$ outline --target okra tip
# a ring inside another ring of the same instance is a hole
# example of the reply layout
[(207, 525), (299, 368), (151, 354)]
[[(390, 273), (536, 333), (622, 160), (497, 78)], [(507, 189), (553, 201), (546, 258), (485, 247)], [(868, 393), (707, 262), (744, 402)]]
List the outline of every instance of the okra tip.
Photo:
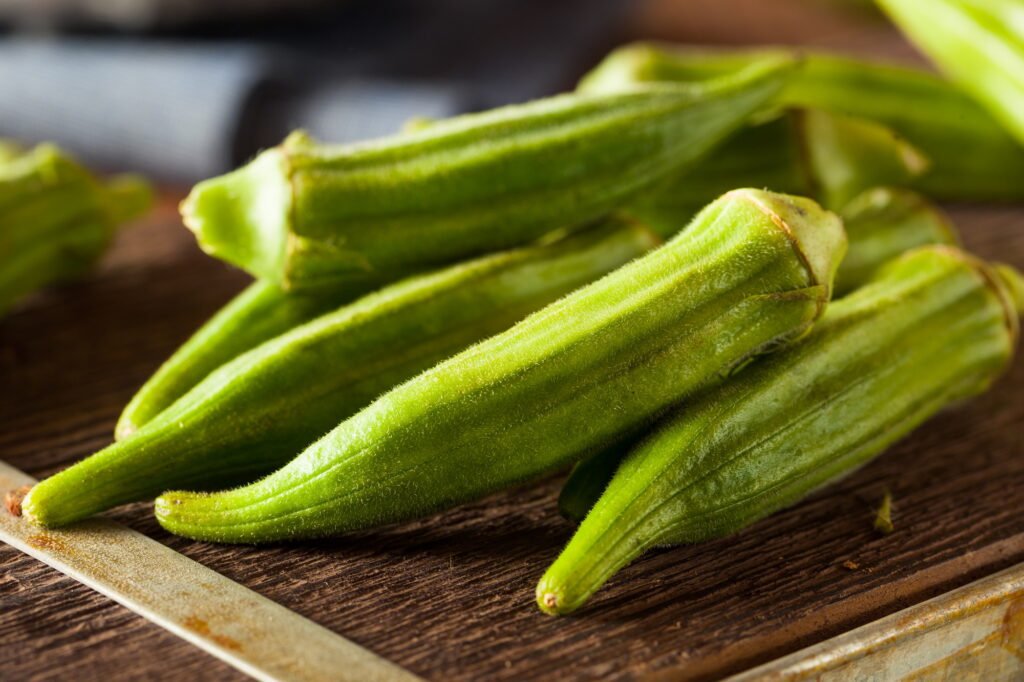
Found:
[(572, 609), (565, 609), (564, 600), (559, 590), (546, 580), (541, 580), (538, 584), (536, 590), (536, 599), (538, 606), (542, 612), (552, 616), (562, 615), (567, 613)]
[(287, 156), (281, 148), (273, 148), (262, 153), (250, 163), (230, 173), (203, 181), (196, 185), (180, 206), (183, 222), (195, 235), (204, 252), (250, 271), (254, 275), (275, 281), (281, 279), (289, 231), (288, 227), (291, 214), (291, 186), (289, 178)]

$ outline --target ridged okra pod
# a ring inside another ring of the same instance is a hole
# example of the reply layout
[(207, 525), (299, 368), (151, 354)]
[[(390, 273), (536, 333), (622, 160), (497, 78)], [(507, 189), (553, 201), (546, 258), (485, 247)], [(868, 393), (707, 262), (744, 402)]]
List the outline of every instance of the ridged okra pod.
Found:
[(879, 4), (912, 41), (938, 65), (941, 70), (991, 112), (1024, 145), (1024, 19), (1024, 5), (1018, 0), (878, 0)]
[(660, 239), (640, 225), (616, 219), (594, 228), (547, 243), (492, 255), (396, 283), (268, 341), (218, 369), (128, 439), (118, 442), (37, 485), (23, 502), (24, 515), (41, 524), (61, 525), (125, 502), (150, 498), (170, 488), (188, 486), (210, 489), (252, 481), (287, 463), (302, 449), (387, 390), (474, 343), (503, 330), (566, 293), (596, 279), (656, 246)]
[(123, 176), (104, 184), (82, 166), (53, 146), (44, 144), (23, 153), (10, 148), (0, 166), (0, 316), (8, 311), (18, 300), (44, 286), (78, 277), (91, 268), (109, 246), (118, 227), (124, 222), (141, 214), (151, 203), (151, 191), (139, 178)]
[(314, 295), (288, 295), (273, 283), (257, 280), (240, 293), (210, 319), (161, 365), (132, 398), (120, 415), (115, 430), (115, 439), (120, 440), (129, 437), (184, 395), (215, 370), (231, 360), (269, 340), (357, 298), (360, 291), (348, 289), (334, 292), (321, 292)]
[(335, 146), (319, 145), (298, 134), (235, 172), (198, 184), (182, 206), (183, 217), (204, 250), (290, 291), (394, 280), (397, 276), (462, 260), (471, 256), (528, 243), (553, 230), (582, 226), (603, 216), (666, 175), (695, 161), (769, 102), (784, 87), (793, 59), (784, 56), (757, 61), (743, 70), (699, 84), (640, 84), (609, 94), (570, 94), (436, 122), (422, 129), (364, 143)]
[[(960, 241), (957, 232), (946, 214), (919, 195), (909, 190), (877, 188), (864, 193), (848, 205), (842, 213), (848, 239), (848, 249), (835, 278), (833, 298), (840, 297), (866, 284), (882, 266), (906, 252), (918, 247), (933, 244), (957, 245)], [(566, 518), (577, 523), (583, 520), (607, 486), (629, 448), (630, 443), (618, 443), (582, 461), (575, 466), (563, 486), (558, 501), (559, 512)]]
[(717, 382), (758, 353), (774, 349), (804, 334), (826, 307), (832, 278), (846, 245), (840, 220), (809, 200), (738, 189), (706, 208), (685, 231), (662, 247), (531, 315), (515, 326), (468, 349), (394, 389), (320, 439), (281, 470), (250, 486), (214, 494), (170, 492), (157, 499), (156, 514), (163, 527), (185, 536), (225, 542), (259, 542), (330, 535), (412, 518), (464, 502), (563, 466), (627, 432), (641, 428), (670, 405)]
[(1024, 175), (1024, 149), (985, 108), (947, 81), (923, 71), (820, 53), (780, 49), (747, 51), (700, 50), (640, 43), (617, 49), (583, 79), (578, 90), (585, 92), (612, 92), (639, 82), (698, 82), (719, 77), (770, 58), (788, 56), (799, 60), (799, 66), (793, 71), (784, 91), (773, 101), (778, 106), (815, 109), (874, 121), (898, 133), (931, 162), (928, 170), (912, 182), (911, 187), (936, 198), (950, 200), (1017, 200), (1024, 197), (1024, 185), (1017, 180)]
[(1010, 364), (1018, 334), (1017, 312), (998, 271), (951, 246), (930, 246), (915, 250), (886, 266), (876, 279), (847, 298), (832, 303), (823, 319), (799, 345), (760, 361), (730, 381), (684, 405), (664, 420), (623, 462), (608, 487), (567, 546), (537, 585), (539, 608), (551, 614), (569, 613), (582, 605), (611, 576), (652, 547), (697, 542), (729, 534), (803, 498), (806, 494), (866, 463), (944, 407), (984, 391)]

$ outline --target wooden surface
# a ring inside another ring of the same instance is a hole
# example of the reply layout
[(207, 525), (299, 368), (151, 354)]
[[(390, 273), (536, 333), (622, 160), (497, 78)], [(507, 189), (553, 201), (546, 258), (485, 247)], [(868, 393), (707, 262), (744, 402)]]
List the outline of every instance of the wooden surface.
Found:
[[(533, 605), (534, 584), (572, 532), (555, 512), (556, 478), (413, 524), (331, 541), (264, 548), (223, 547), (175, 539), (158, 529), (144, 503), (110, 515), (424, 677), (448, 680), (656, 677), (710, 679), (777, 657), (1024, 560), (1024, 361), (1019, 360), (994, 391), (932, 421), (904, 443), (850, 478), (726, 541), (656, 552), (621, 573), (575, 618), (554, 619), (540, 614)], [(125, 234), (101, 271), (89, 281), (39, 298), (0, 324), (0, 458), (36, 476), (44, 476), (107, 444), (118, 413), (133, 391), (189, 333), (245, 284), (242, 276), (200, 254), (167, 201), (148, 222)], [(241, 676), (216, 660), (26, 556), (0, 545), (0, 679), (231, 680)], [(1024, 268), (1024, 210), (960, 208), (953, 211), (970, 248)], [(871, 530), (872, 510), (886, 487), (893, 492), (896, 532), (883, 538)]]

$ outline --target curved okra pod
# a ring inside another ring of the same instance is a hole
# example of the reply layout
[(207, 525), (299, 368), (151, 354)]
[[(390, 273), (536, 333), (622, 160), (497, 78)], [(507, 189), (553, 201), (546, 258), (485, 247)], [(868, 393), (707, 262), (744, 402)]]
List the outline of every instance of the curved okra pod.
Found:
[(700, 50), (640, 43), (617, 49), (583, 79), (578, 89), (584, 92), (611, 92), (643, 82), (699, 82), (716, 78), (768, 58), (788, 56), (800, 60), (783, 92), (772, 102), (778, 106), (813, 109), (874, 121), (896, 132), (930, 161), (929, 170), (913, 180), (910, 186), (936, 198), (947, 200), (1016, 200), (1024, 198), (1024, 185), (1017, 180), (1024, 175), (1024, 149), (985, 109), (953, 85), (927, 72), (821, 53), (781, 49), (759, 50)]
[(577, 610), (612, 575), (654, 546), (691, 543), (730, 534), (790, 504), (870, 460), (942, 408), (983, 391), (1009, 366), (1018, 334), (1017, 314), (1007, 291), (993, 268), (953, 247), (929, 245), (891, 262), (870, 284), (830, 306), (824, 318), (801, 344), (757, 363), (732, 380), (690, 402), (664, 420), (625, 460), (566, 548), (537, 585), (539, 608), (553, 615)]
[(1021, 17), (1024, 10), (1019, 0), (878, 0), (880, 5), (915, 44), (937, 64), (942, 71), (985, 106), (1024, 145), (1024, 28)]
[(515, 326), (472, 347), (395, 388), (324, 436), (281, 470), (250, 486), (214, 494), (167, 492), (156, 501), (157, 518), (165, 528), (184, 536), (227, 542), (259, 542), (330, 535), (416, 517), (472, 499), (564, 466), (583, 454), (641, 427), (670, 405), (721, 380), (757, 353), (773, 350), (805, 333), (826, 306), (834, 273), (846, 245), (840, 220), (808, 200), (739, 189), (708, 206), (683, 233), (662, 247), (537, 312)]
[(150, 498), (169, 488), (184, 486), (214, 488), (251, 481), (283, 465), (299, 451), (384, 392), (477, 341), (504, 330), (523, 317), (576, 288), (593, 281), (656, 246), (660, 239), (640, 225), (613, 219), (601, 226), (544, 244), (496, 254), (394, 284), (266, 342), (215, 371), (130, 438), (109, 447), (37, 485), (22, 504), (25, 516), (44, 525), (61, 525), (125, 502)]
[[(833, 298), (840, 297), (866, 284), (882, 266), (906, 252), (918, 247), (933, 244), (958, 245), (959, 239), (954, 226), (942, 211), (912, 191), (886, 188), (877, 188), (864, 193), (848, 205), (842, 213), (848, 238), (848, 249), (835, 278)], [(602, 494), (632, 443), (612, 446), (578, 463), (565, 482), (559, 496), (558, 505), (561, 515), (575, 523), (580, 523)], [(1012, 289), (1012, 268), (1006, 268), (1007, 289)]]
[(358, 290), (348, 290), (331, 293), (323, 292), (313, 295), (289, 295), (272, 283), (258, 280), (250, 285), (213, 316), (154, 373), (132, 398), (119, 417), (115, 430), (115, 440), (129, 437), (184, 395), (215, 370), (233, 359), (267, 341), (319, 316), (337, 308), (357, 297)]
[(198, 184), (182, 205), (183, 216), (204, 250), (291, 291), (359, 284), (374, 284), (471, 256), (528, 243), (555, 229), (581, 227), (605, 215), (668, 174), (694, 162), (768, 103), (784, 86), (793, 61), (785, 56), (752, 62), (746, 69), (701, 84), (642, 84), (611, 94), (570, 94), (440, 121), (419, 130), (355, 145), (323, 146), (297, 134), (233, 173)]
[(92, 267), (108, 247), (118, 227), (146, 210), (152, 199), (149, 187), (135, 176), (122, 176), (104, 184), (76, 162), (52, 145), (40, 145), (32, 150), (21, 152), (11, 148), (0, 166), (0, 316), (23, 297), (44, 286), (78, 277)]

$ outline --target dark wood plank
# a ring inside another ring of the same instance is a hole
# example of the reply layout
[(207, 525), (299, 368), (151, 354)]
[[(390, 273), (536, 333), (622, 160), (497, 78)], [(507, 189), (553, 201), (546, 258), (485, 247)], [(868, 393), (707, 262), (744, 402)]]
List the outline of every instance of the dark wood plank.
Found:
[[(112, 516), (416, 672), (433, 679), (633, 678), (645, 674), (706, 680), (745, 668), (849, 629), (1024, 560), (1024, 428), (1024, 361), (1019, 361), (991, 393), (941, 416), (882, 458), (797, 506), (726, 540), (653, 553), (615, 578), (580, 616), (553, 620), (533, 607), (534, 583), (572, 532), (555, 512), (556, 478), (418, 522), (343, 539), (265, 548), (223, 547), (171, 538), (156, 526), (145, 503), (117, 511)], [(0, 323), (0, 458), (41, 477), (107, 444), (119, 410), (142, 381), (198, 324), (244, 285), (244, 277), (201, 255), (177, 220), (170, 198), (147, 223), (124, 235), (105, 267), (87, 282), (44, 296)], [(0, 548), (0, 678), (13, 680), (70, 678), (218, 680), (239, 677), (225, 665), (6, 546)], [(1024, 210), (964, 207), (954, 211), (969, 246), (980, 254), (1024, 266)], [(896, 532), (884, 538), (871, 530), (872, 510), (885, 487), (893, 491)]]

